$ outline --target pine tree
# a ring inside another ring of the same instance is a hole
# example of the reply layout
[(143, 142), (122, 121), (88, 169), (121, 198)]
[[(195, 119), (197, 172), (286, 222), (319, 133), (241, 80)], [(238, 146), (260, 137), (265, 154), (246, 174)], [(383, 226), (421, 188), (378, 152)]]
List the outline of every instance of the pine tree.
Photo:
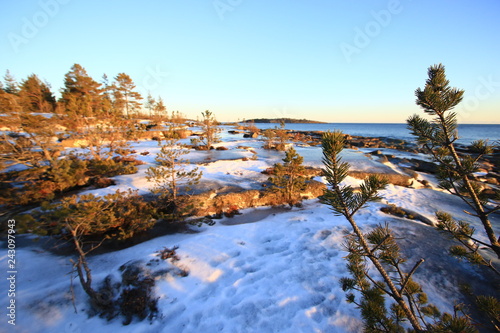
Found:
[(306, 185), (306, 180), (304, 176), (305, 168), (302, 164), (303, 162), (303, 157), (298, 154), (292, 146), (286, 153), (285, 157), (283, 160), (283, 164), (279, 163), (275, 164), (273, 170), (273, 175), (268, 179), (273, 185), (271, 188), (272, 190), (282, 194), (285, 202), (292, 206), (296, 204), (300, 201), (300, 192), (303, 191)]
[[(376, 201), (380, 199), (378, 192), (386, 186), (387, 181), (376, 176), (370, 176), (361, 184), (359, 192), (355, 192), (351, 186), (342, 184), (348, 173), (350, 166), (340, 156), (345, 144), (344, 134), (340, 132), (328, 132), (323, 135), (322, 146), (323, 151), (324, 175), (331, 188), (326, 190), (324, 195), (320, 198), (321, 202), (330, 206), (334, 214), (344, 216), (351, 225), (353, 232), (347, 239), (346, 248), (349, 253), (347, 257), (347, 267), (353, 278), (342, 278), (340, 282), (343, 290), (348, 292), (347, 297), (348, 302), (356, 304), (361, 310), (366, 332), (400, 332), (404, 330), (401, 324), (403, 320), (408, 320), (416, 332), (430, 331), (475, 332), (467, 318), (457, 315), (441, 314), (435, 306), (427, 304), (427, 298), (420, 286), (411, 277), (423, 262), (423, 258), (415, 264), (409, 273), (404, 272), (402, 265), (406, 260), (402, 257), (394, 236), (388, 226), (379, 226), (366, 234), (362, 233), (353, 216), (370, 201)], [(372, 263), (383, 281), (376, 281), (367, 264), (368, 260)], [(384, 294), (395, 300), (395, 304), (391, 306), (390, 311), (386, 307)], [(425, 317), (431, 317), (435, 322), (431, 325)], [(361, 296), (361, 300), (357, 301), (357, 294)]]
[(15, 157), (15, 159), (25, 160), (25, 155), (31, 154), (20, 147), (16, 145), (9, 134), (9, 131), (15, 131), (19, 129), (20, 123), (20, 116), (21, 109), (18, 96), (6, 92), (2, 89), (0, 89), (0, 109), (3, 114), (2, 121), (2, 126), (7, 128), (8, 131), (4, 130), (0, 132), (0, 170), (2, 170), (8, 166), (17, 163), (10, 158)]
[(115, 77), (114, 88), (114, 95), (116, 107), (127, 115), (127, 117), (130, 116), (130, 111), (134, 111), (139, 110), (142, 104), (138, 101), (142, 99), (142, 97), (138, 92), (134, 91), (136, 87), (133, 81), (130, 76), (124, 73), (120, 73)]
[(54, 112), (56, 103), (55, 97), (50, 90), (50, 86), (46, 83), (42, 82), (35, 74), (31, 74), (26, 80), (22, 81), (18, 95), (19, 95), (21, 106), (24, 112), (45, 113), (50, 113)]
[(275, 149), (279, 151), (283, 151), (286, 150), (286, 145), (288, 138), (288, 132), (285, 128), (285, 124), (284, 120), (280, 120), (280, 126), (275, 126), (274, 129), (269, 128), (265, 130), (262, 135), (265, 139), (264, 149)]
[(124, 240), (128, 239), (139, 233), (149, 229), (157, 222), (153, 217), (154, 209), (135, 192), (130, 190), (126, 192), (117, 192), (101, 197), (97, 197), (91, 194), (66, 197), (57, 202), (44, 204), (41, 211), (33, 213), (36, 218), (31, 218), (30, 227), (33, 233), (41, 235), (50, 235), (56, 238), (73, 242), (77, 256), (77, 260), (71, 260), (77, 273), (82, 287), (89, 297), (95, 310), (101, 312), (107, 310), (111, 305), (112, 298), (107, 297), (94, 287), (92, 273), (87, 258), (88, 254), (96, 249), (107, 239)]
[(129, 141), (136, 140), (139, 131), (132, 120), (124, 118), (121, 114), (110, 114), (110, 116), (93, 118), (81, 118), (79, 124), (78, 129), (74, 131), (73, 137), (85, 140), (88, 151), (88, 155), (95, 160), (110, 160), (117, 152), (126, 150), (130, 145)]
[(62, 91), (60, 101), (66, 113), (74, 117), (89, 116), (94, 116), (100, 114), (102, 111), (102, 95), (101, 84), (97, 82), (90, 77), (82, 66), (78, 64), (74, 64), (65, 76), (64, 87)]
[(59, 121), (56, 116), (51, 117), (38, 114), (40, 112), (53, 112), (55, 102), (49, 86), (38, 79), (37, 75), (32, 75), (22, 82), (20, 89), (17, 94), (7, 93), (2, 91), (0, 95), (0, 104), (5, 115), (2, 120), (4, 125), (10, 128), (11, 132), (2, 131), (0, 143), (0, 161), (3, 161), (4, 166), (19, 164), (25, 165), (29, 167), (40, 167), (48, 164), (50, 167), (55, 162), (62, 149), (58, 143), (53, 139), (56, 137), (56, 129), (54, 125)]
[[(490, 244), (480, 243), (494, 251), (498, 258), (500, 258), (500, 241), (493, 228), (489, 216), (494, 212), (500, 210), (500, 205), (488, 206), (488, 200), (483, 196), (479, 187), (471, 181), (473, 173), (477, 171), (477, 162), (485, 155), (491, 153), (492, 147), (483, 140), (473, 142), (470, 150), (477, 156), (465, 155), (460, 156), (454, 146), (458, 136), (456, 113), (451, 111), (462, 101), (464, 91), (450, 86), (445, 74), (445, 67), (441, 64), (429, 67), (428, 72), (428, 78), (423, 90), (419, 88), (415, 91), (416, 102), (426, 113), (434, 118), (430, 121), (415, 114), (407, 120), (408, 127), (413, 135), (417, 137), (418, 142), (433, 158), (439, 164), (438, 175), (441, 187), (458, 196), (469, 206), (472, 211), (468, 213), (480, 220)], [(452, 233), (453, 229), (460, 230), (460, 225), (456, 222), (445, 230)]]
[(276, 146), (275, 145), (274, 141), (275, 143), (276, 134), (274, 130), (270, 128), (265, 130), (264, 131), (262, 135), (265, 139), (264, 149), (271, 149)]
[(156, 100), (152, 97), (150, 93), (149, 92), (145, 103), (145, 107), (149, 112), (149, 116), (151, 117), (153, 116), (153, 112), (155, 108)]
[(276, 147), (277, 151), (284, 151), (286, 148), (286, 143), (288, 139), (288, 132), (285, 128), (285, 122), (282, 118), (280, 121), (280, 126), (275, 128), (275, 138), (277, 142)]
[(112, 85), (110, 85), (108, 77), (105, 73), (104, 73), (101, 81), (102, 91), (102, 110), (104, 117), (108, 117), (112, 114), (116, 113), (114, 109), (113, 110), (112, 89)]
[(56, 136), (56, 130), (54, 126), (54, 119), (49, 118), (42, 115), (36, 115), (28, 113), (22, 113), (13, 121), (18, 130), (23, 131), (24, 135), (7, 137), (9, 136), (5, 134), (2, 135), (8, 140), (2, 142), (2, 154), (0, 158), (11, 164), (19, 163), (31, 167), (39, 167), (45, 165), (48, 161), (49, 165), (54, 163), (62, 148), (54, 139)]
[(165, 114), (167, 110), (166, 106), (165, 106), (162, 98), (160, 97), (159, 97), (157, 102), (155, 103), (154, 108), (155, 115), (160, 119), (163, 119)]
[(169, 131), (163, 133), (164, 139), (159, 141), (160, 150), (155, 159), (157, 166), (148, 168), (146, 175), (147, 180), (153, 183), (153, 187), (152, 192), (158, 195), (164, 205), (164, 209), (169, 215), (169, 219), (181, 219), (191, 204), (189, 197), (185, 196), (181, 197), (181, 193), (186, 194), (191, 190), (191, 187), (198, 183), (202, 175), (198, 167), (190, 168), (188, 160), (181, 158), (190, 151), (179, 146), (179, 142), (175, 137), (172, 126)]
[[(97, 83), (87, 76), (85, 72), (79, 65), (73, 66), (78, 69), (75, 73), (67, 74), (67, 79), (71, 79), (71, 85), (73, 93), (69, 92), (65, 94), (65, 109), (70, 113), (70, 122), (73, 126), (72, 138), (77, 139), (81, 139), (87, 147), (88, 151), (88, 156), (95, 161), (110, 160), (117, 152), (122, 151), (129, 147), (128, 140), (135, 140), (137, 136), (138, 130), (133, 121), (124, 117), (123, 110), (116, 108), (116, 101), (113, 99), (115, 91), (115, 86), (109, 84), (108, 78), (106, 74), (103, 75), (102, 84)], [(89, 94), (81, 94), (78, 92), (87, 86), (93, 92), (89, 95), (101, 94), (96, 99), (96, 113), (90, 113), (93, 117), (83, 117), (76, 113), (85, 104), (88, 99)]]
[(10, 94), (17, 95), (19, 91), (19, 86), (17, 82), (13, 76), (11, 74), (9, 70), (6, 70), (6, 73), (4, 77), (4, 88), (3, 88), (5, 92)]
[(202, 120), (202, 124), (203, 132), (201, 136), (202, 141), (204, 144), (207, 150), (210, 150), (213, 144), (221, 141), (218, 135), (218, 123), (213, 113), (208, 110), (204, 111), (206, 112), (202, 112), (203, 119)]

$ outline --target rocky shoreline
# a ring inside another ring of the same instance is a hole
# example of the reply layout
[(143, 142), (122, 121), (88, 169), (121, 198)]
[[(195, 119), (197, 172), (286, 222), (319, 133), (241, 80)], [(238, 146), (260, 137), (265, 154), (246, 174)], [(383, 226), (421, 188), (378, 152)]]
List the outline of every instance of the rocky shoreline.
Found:
[[(388, 162), (398, 166), (408, 175), (408, 180), (414, 172), (422, 172), (430, 174), (436, 174), (438, 165), (424, 158), (399, 158), (389, 152), (384, 152), (386, 149), (412, 153), (415, 154), (426, 154), (426, 151), (415, 143), (400, 139), (396, 139), (387, 137), (368, 137), (345, 134), (345, 148), (357, 150), (360, 149), (374, 149), (367, 154), (375, 156), (383, 163)], [(490, 155), (485, 156), (478, 161), (478, 168), (474, 180), (478, 182), (490, 199), (495, 197), (494, 189), (500, 187), (500, 147), (497, 146)], [(289, 140), (298, 143), (310, 146), (320, 146), (323, 131), (312, 131), (286, 130)], [(243, 134), (244, 138), (258, 138), (261, 133), (243, 128), (229, 131), (230, 134), (239, 135)], [(474, 155), (470, 146), (456, 144), (456, 149), (459, 155)], [(396, 184), (405, 186), (406, 179), (401, 180), (397, 179)], [(351, 175), (357, 178), (363, 175)]]
[[(418, 153), (426, 154), (425, 150), (414, 143), (403, 140), (384, 137), (373, 137), (353, 136), (346, 134), (345, 138), (346, 142), (346, 148), (354, 149), (365, 148), (372, 148), (377, 149), (370, 153), (397, 165), (403, 165), (405, 169), (432, 174), (437, 173), (437, 164), (426, 160), (417, 158), (405, 159), (395, 157), (393, 154), (384, 154), (380, 149), (391, 149), (419, 154)], [(494, 192), (490, 185), (496, 186), (500, 186), (500, 147), (497, 146), (490, 155), (486, 155), (477, 162), (478, 169), (474, 180), (482, 184), (483, 189), (490, 198), (494, 197)], [(475, 155), (470, 146), (462, 145), (456, 145), (456, 149), (459, 155)], [(300, 134), (311, 137), (320, 144), (321, 140), (322, 132), (320, 131), (313, 132), (299, 131)]]
[[(391, 152), (390, 150), (408, 152), (414, 154), (425, 152), (414, 143), (392, 138), (354, 136), (346, 134), (346, 148), (355, 150), (362, 149), (370, 159), (375, 159), (382, 164), (389, 163), (395, 166), (397, 170), (380, 171), (376, 170), (358, 171), (352, 170), (348, 173), (352, 178), (363, 179), (372, 173), (386, 178), (390, 184), (406, 187), (428, 187), (432, 186), (425, 180), (418, 180), (418, 173), (434, 175), (439, 171), (437, 164), (417, 155), (410, 155), (406, 158), (397, 156), (397, 152)], [(189, 215), (196, 216), (205, 216), (213, 218), (224, 216), (232, 216), (240, 210), (252, 207), (269, 206), (277, 207), (283, 204), (283, 198), (265, 188), (266, 184), (260, 189), (245, 190), (241, 188), (223, 188), (200, 192), (192, 197), (196, 202), (202, 203), (193, 208)], [(492, 199), (495, 199), (495, 190), (500, 186), (500, 173), (498, 160), (500, 153), (497, 149), (493, 154), (479, 161), (479, 167), (474, 180), (480, 185), (486, 195)], [(307, 187), (303, 192), (296, 195), (304, 199), (310, 199), (315, 198), (323, 194), (325, 185), (312, 179), (322, 175), (321, 168), (308, 167), (304, 176), (309, 179)], [(287, 130), (289, 140), (301, 145), (312, 146), (321, 146), (322, 131), (293, 131)], [(227, 131), (232, 135), (242, 136), (249, 139), (257, 139), (261, 133), (240, 129)], [(469, 147), (460, 146), (457, 150), (462, 154), (470, 154)], [(267, 175), (272, 172), (271, 168), (262, 172)]]

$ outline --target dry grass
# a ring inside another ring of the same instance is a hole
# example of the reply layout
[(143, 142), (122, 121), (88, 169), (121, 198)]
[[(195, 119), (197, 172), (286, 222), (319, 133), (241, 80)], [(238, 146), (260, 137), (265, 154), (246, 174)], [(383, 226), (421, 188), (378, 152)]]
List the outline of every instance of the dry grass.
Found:
[(385, 178), (391, 184), (406, 187), (410, 185), (410, 183), (411, 177), (408, 176), (395, 173), (374, 173), (358, 171), (350, 171), (348, 175), (357, 179), (364, 179), (371, 175), (376, 175), (382, 178)]

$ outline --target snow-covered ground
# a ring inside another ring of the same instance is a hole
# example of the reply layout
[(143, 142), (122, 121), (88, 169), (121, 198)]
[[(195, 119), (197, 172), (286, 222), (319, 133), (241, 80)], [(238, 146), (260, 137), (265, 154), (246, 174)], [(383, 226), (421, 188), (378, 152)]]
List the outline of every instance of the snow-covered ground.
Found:
[[(76, 314), (71, 299), (69, 272), (72, 266), (67, 256), (56, 255), (43, 246), (45, 238), (33, 243), (32, 236), (18, 236), (16, 252), (16, 327), (7, 324), (7, 296), (3, 295), (0, 305), (3, 313), (0, 322), (0, 332), (193, 332), (360, 332), (362, 324), (359, 311), (345, 300), (345, 295), (339, 285), (339, 278), (346, 276), (343, 241), (349, 225), (343, 218), (334, 216), (329, 208), (314, 200), (305, 201), (302, 208), (284, 209), (265, 207), (244, 210), (242, 215), (218, 220), (215, 226), (191, 227), (191, 232), (161, 236), (126, 249), (92, 256), (89, 260), (96, 288), (108, 275), (119, 277), (119, 267), (128, 262), (138, 260), (146, 263), (157, 258), (156, 251), (177, 246), (180, 260), (175, 264), (190, 273), (185, 277), (168, 274), (158, 277), (154, 290), (159, 300), (159, 317), (152, 321), (134, 321), (125, 327), (119, 317), (108, 321), (97, 316), (89, 317), (88, 299), (76, 280), (74, 284)], [(464, 205), (458, 198), (437, 190), (420, 188), (408, 188), (390, 185), (383, 192), (384, 202), (370, 204), (355, 217), (364, 231), (387, 221), (398, 235), (410, 267), (421, 257), (427, 259), (415, 275), (432, 302), (445, 311), (451, 311), (455, 302), (460, 300), (457, 291), (461, 282), (474, 281), (479, 285), (491, 284), (477, 269), (453, 259), (446, 254), (449, 241), (431, 227), (417, 222), (387, 216), (379, 210), (386, 202), (416, 211), (433, 220), (436, 209), (446, 210), (458, 218), (471, 219), (463, 211)], [(193, 152), (188, 157), (204, 163), (198, 165), (204, 173), (204, 181), (219, 187), (231, 185), (246, 188), (257, 188), (259, 182), (266, 179), (260, 172), (281, 159), (284, 154), (261, 150), (262, 142), (224, 134), (224, 145), (231, 150), (215, 152)], [(144, 171), (152, 164), (158, 148), (153, 140), (133, 144), (138, 157), (144, 161), (137, 174), (116, 177), (117, 186), (90, 191), (97, 194), (111, 193), (119, 189), (135, 188), (146, 194), (149, 185), (144, 178)], [(391, 168), (365, 156), (363, 151), (346, 151), (345, 158), (358, 170)], [(308, 165), (320, 166), (321, 151), (319, 147), (298, 148)], [(3, 241), (0, 259), (0, 265), (7, 276), (7, 250)], [(242, 161), (243, 157), (251, 158), (253, 153), (237, 146), (248, 146), (257, 152), (257, 160)], [(5, 277), (0, 279), (0, 291), (9, 290), (9, 282)], [(496, 231), (500, 231), (498, 217), (494, 220)], [(359, 181), (349, 177), (346, 181), (355, 184)], [(139, 155), (144, 151), (150, 151), (148, 156)], [(421, 175), (431, 181), (433, 176)]]

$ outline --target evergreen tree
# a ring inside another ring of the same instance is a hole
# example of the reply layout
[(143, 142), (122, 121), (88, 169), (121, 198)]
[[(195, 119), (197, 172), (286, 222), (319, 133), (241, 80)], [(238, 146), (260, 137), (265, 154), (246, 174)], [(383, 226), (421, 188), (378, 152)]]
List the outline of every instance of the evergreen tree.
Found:
[[(124, 152), (129, 145), (128, 141), (137, 139), (138, 128), (133, 121), (124, 117), (123, 109), (117, 109), (121, 102), (114, 99), (116, 91), (115, 85), (110, 85), (107, 77), (104, 73), (101, 85), (90, 78), (85, 76), (84, 70), (75, 65), (79, 70), (77, 75), (72, 73), (69, 77), (77, 84), (71, 84), (80, 88), (87, 86), (96, 88), (102, 86), (102, 88), (92, 90), (92, 95), (99, 93), (96, 113), (91, 113), (93, 117), (83, 117), (79, 116), (73, 112), (71, 119), (74, 128), (72, 137), (82, 140), (88, 149), (88, 156), (92, 159), (98, 161), (104, 160), (108, 161), (118, 152)], [(88, 94), (79, 94), (75, 87), (75, 93), (68, 93), (66, 97), (66, 110), (77, 110), (81, 107), (81, 102), (87, 100)]]
[(58, 122), (57, 117), (49, 117), (35, 113), (40, 112), (53, 112), (54, 99), (52, 94), (48, 85), (40, 81), (36, 75), (30, 75), (22, 84), (18, 94), (7, 93), (3, 91), (0, 94), (0, 105), (4, 114), (2, 121), (4, 126), (8, 127), (11, 131), (5, 131), (1, 133), (0, 147), (0, 160), (4, 166), (19, 164), (25, 165), (29, 167), (40, 167), (48, 164), (50, 166), (55, 162), (62, 149), (58, 143), (53, 139), (56, 137), (56, 129), (54, 125)]
[(66, 113), (76, 117), (83, 116), (91, 116), (98, 115), (102, 110), (102, 95), (101, 84), (97, 82), (90, 77), (82, 66), (78, 64), (74, 64), (65, 76), (64, 87), (61, 94), (61, 102)]
[(167, 110), (166, 106), (165, 106), (163, 101), (161, 97), (159, 97), (157, 102), (155, 103), (154, 108), (155, 115), (160, 119), (162, 119), (164, 115)]
[(220, 141), (218, 134), (218, 123), (213, 113), (208, 110), (204, 111), (206, 112), (202, 112), (203, 119), (202, 120), (202, 124), (203, 132), (201, 136), (201, 139), (205, 146), (207, 150), (211, 149), (212, 145)]
[(18, 130), (20, 125), (20, 115), (21, 109), (18, 96), (6, 92), (2, 89), (0, 89), (0, 109), (3, 115), (2, 120), (2, 126), (6, 127), (9, 131), (3, 130), (0, 133), (0, 170), (5, 168), (9, 165), (16, 163), (11, 160), (11, 156), (24, 160), (24, 156), (28, 154), (24, 150), (17, 147), (8, 132)]
[[(433, 117), (430, 121), (417, 115), (410, 117), (407, 121), (408, 127), (413, 135), (417, 137), (418, 142), (433, 158), (439, 164), (438, 175), (441, 187), (460, 197), (471, 209), (470, 215), (479, 218), (490, 244), (480, 243), (494, 251), (498, 258), (500, 258), (500, 242), (492, 226), (489, 216), (500, 209), (500, 205), (495, 205), (491, 207), (478, 186), (472, 181), (473, 173), (477, 171), (477, 163), (480, 158), (492, 152), (492, 147), (483, 140), (472, 142), (471, 151), (476, 155), (459, 155), (454, 144), (458, 138), (456, 113), (451, 111), (462, 101), (464, 91), (450, 86), (445, 74), (445, 67), (441, 64), (429, 67), (428, 72), (428, 78), (423, 90), (419, 88), (415, 91), (416, 103), (423, 109), (425, 113)], [(473, 240), (471, 236), (467, 236), (460, 224), (456, 222), (449, 224), (441, 224), (444, 229), (453, 234), (453, 230), (462, 230), (462, 237), (466, 235), (469, 240)]]
[(46, 83), (42, 82), (35, 74), (31, 74), (26, 80), (22, 81), (18, 95), (19, 95), (21, 107), (23, 108), (23, 112), (48, 113), (54, 112), (56, 104), (55, 98), (50, 89), (50, 86)]
[(189, 168), (189, 161), (181, 157), (189, 153), (189, 150), (181, 148), (178, 139), (175, 139), (172, 126), (169, 131), (163, 133), (164, 140), (157, 141), (161, 148), (155, 159), (157, 166), (148, 168), (146, 173), (148, 181), (153, 182), (154, 186), (152, 192), (158, 194), (164, 205), (164, 209), (169, 215), (169, 219), (177, 219), (182, 218), (184, 213), (188, 210), (189, 206), (192, 204), (187, 196), (180, 197), (181, 192), (186, 195), (193, 185), (197, 184), (202, 176), (202, 172), (197, 167), (193, 168)]
[[(346, 246), (349, 253), (347, 257), (348, 263), (347, 267), (353, 278), (341, 278), (341, 283), (343, 290), (348, 292), (347, 297), (348, 302), (356, 304), (361, 310), (366, 332), (401, 332), (405, 330), (401, 323), (407, 319), (416, 332), (430, 331), (437, 332), (476, 332), (467, 317), (440, 313), (436, 307), (428, 304), (426, 295), (412, 277), (418, 267), (424, 260), (419, 260), (407, 274), (402, 267), (406, 260), (402, 257), (394, 236), (387, 225), (377, 227), (367, 234), (362, 233), (353, 216), (370, 201), (376, 201), (380, 199), (378, 192), (386, 186), (387, 182), (377, 176), (370, 176), (361, 184), (359, 192), (355, 192), (351, 186), (342, 184), (348, 173), (350, 166), (340, 156), (345, 144), (344, 135), (340, 132), (324, 133), (322, 142), (324, 170), (325, 177), (330, 187), (321, 198), (321, 202), (330, 206), (334, 214), (344, 216), (351, 225), (353, 232), (347, 239)], [(383, 280), (376, 281), (367, 264), (368, 259)], [(386, 306), (384, 294), (395, 300), (389, 311)], [(361, 295), (361, 300), (357, 301), (357, 295)], [(429, 323), (429, 316), (435, 322)]]
[(268, 179), (273, 185), (272, 190), (282, 194), (285, 202), (292, 206), (296, 204), (300, 201), (300, 192), (304, 190), (306, 184), (304, 175), (305, 171), (305, 167), (302, 165), (303, 161), (303, 157), (297, 154), (293, 146), (286, 152), (286, 156), (283, 160), (283, 164), (279, 163), (275, 164), (273, 170), (273, 175)]
[[(280, 120), (280, 127), (277, 126), (273, 129), (270, 128), (265, 130), (262, 135), (265, 140), (264, 149), (275, 149), (279, 151), (284, 151), (286, 148), (286, 143), (288, 139), (288, 132), (285, 128), (285, 124), (284, 120)], [(253, 126), (255, 131), (256, 127)]]
[(142, 97), (138, 92), (134, 91), (136, 87), (133, 81), (130, 76), (124, 73), (120, 73), (115, 77), (115, 81), (113, 85), (114, 91), (115, 104), (118, 110), (122, 110), (128, 117), (131, 110), (132, 111), (139, 110), (142, 104), (138, 101), (142, 99)]
[(56, 138), (55, 119), (50, 118), (43, 115), (37, 115), (29, 113), (21, 112), (7, 121), (10, 127), (23, 133), (20, 135), (10, 135), (10, 133), (2, 133), (3, 140), (0, 144), (2, 154), (0, 154), (0, 160), (4, 160), (6, 163), (14, 165), (18, 163), (23, 164), (29, 167), (40, 167), (44, 165), (48, 162), (51, 166), (55, 161), (63, 148), (53, 139)]
[(153, 116), (153, 112), (155, 108), (156, 100), (152, 97), (150, 93), (149, 92), (145, 103), (145, 107), (149, 112), (149, 116), (151, 117)]
[(101, 79), (102, 93), (102, 110), (104, 115), (108, 117), (112, 114), (117, 112), (113, 109), (112, 90), (112, 85), (110, 85), (109, 80), (106, 74), (103, 74), (102, 81)]
[(95, 160), (109, 160), (115, 156), (118, 152), (123, 152), (130, 146), (129, 141), (137, 139), (137, 135), (139, 131), (133, 120), (125, 118), (121, 115), (113, 113), (105, 117), (89, 118), (81, 118), (78, 124), (78, 128), (74, 133), (74, 137), (78, 138), (86, 142), (89, 157)]
[(286, 142), (288, 139), (288, 132), (285, 128), (285, 122), (282, 118), (280, 121), (280, 126), (275, 128), (275, 137), (277, 141), (276, 148), (279, 151), (284, 151), (286, 148)]
[(4, 86), (3, 90), (7, 93), (17, 95), (19, 91), (19, 86), (17, 82), (13, 76), (11, 74), (9, 70), (6, 70), (6, 73), (4, 77)]
[(96, 250), (106, 239), (125, 240), (139, 233), (151, 228), (156, 222), (153, 217), (154, 209), (135, 192), (129, 190), (129, 192), (118, 192), (101, 197), (97, 197), (91, 194), (66, 197), (57, 202), (43, 205), (41, 213), (35, 212), (35, 218), (30, 223), (30, 228), (35, 234), (44, 235), (51, 235), (60, 239), (72, 241), (76, 249), (77, 261), (71, 260), (77, 273), (82, 287), (90, 298), (92, 307), (99, 312), (106, 311), (111, 305), (112, 299), (93, 286), (93, 279), (87, 256), (90, 252)]
[(274, 130), (270, 128), (269, 128), (265, 130), (264, 131), (262, 135), (265, 139), (264, 149), (271, 149), (276, 146), (275, 145), (274, 141), (275, 141), (276, 134)]

